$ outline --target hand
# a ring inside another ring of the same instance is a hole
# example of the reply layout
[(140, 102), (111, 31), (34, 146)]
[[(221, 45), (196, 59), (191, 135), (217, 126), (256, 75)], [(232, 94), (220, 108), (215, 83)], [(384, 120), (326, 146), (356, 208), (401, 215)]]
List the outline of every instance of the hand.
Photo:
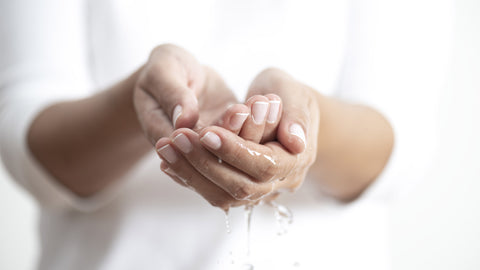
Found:
[(298, 154), (302, 153), (306, 150), (307, 154), (315, 157), (319, 124), (320, 124), (320, 111), (315, 90), (297, 81), (288, 74), (278, 69), (272, 68), (263, 71), (255, 78), (251, 85), (247, 94), (247, 98), (257, 95), (264, 95), (268, 93), (277, 95), (283, 102), (283, 111), (276, 136), (278, 141), (293, 154)]
[[(286, 74), (278, 70), (267, 70), (259, 75), (252, 84), (248, 95), (274, 92), (284, 100), (284, 113), (279, 121), (277, 136), (280, 142), (268, 142), (262, 145), (244, 139), (227, 130), (220, 127), (209, 127), (203, 130), (198, 134), (188, 129), (176, 130), (170, 139), (166, 138), (161, 140), (157, 144), (157, 149), (168, 150), (168, 154), (174, 155), (175, 159), (162, 164), (162, 169), (180, 183), (192, 187), (213, 205), (226, 209), (232, 206), (250, 204), (285, 189), (294, 190), (300, 186), (309, 168), (315, 159), (316, 139), (318, 131), (319, 112), (317, 107), (311, 102), (313, 98), (311, 89), (297, 82)], [(309, 130), (306, 136), (304, 130)]]
[(317, 158), (317, 140), (319, 132), (320, 112), (315, 90), (299, 82), (281, 70), (275, 69), (268, 69), (258, 75), (252, 83), (248, 92), (247, 98), (268, 94), (282, 100), (282, 113), (276, 131), (276, 141), (262, 138), (262, 144), (253, 143), (259, 141), (247, 141), (219, 128), (213, 127), (204, 130), (199, 136), (204, 136), (209, 133), (216, 135), (220, 143), (215, 146), (210, 144), (208, 140), (201, 140), (202, 144), (212, 153), (226, 163), (248, 175), (252, 181), (239, 182), (238, 186), (230, 187), (230, 190), (236, 190), (235, 194), (243, 196), (234, 196), (237, 200), (243, 197), (253, 200), (263, 199), (267, 196), (274, 196), (283, 190), (294, 191), (302, 184), (311, 166)]
[[(204, 67), (204, 73), (205, 75), (204, 84), (201, 91), (201, 94), (198, 98), (198, 102), (199, 118), (197, 123), (192, 129), (196, 131), (200, 130), (207, 126), (216, 125), (221, 125), (227, 123), (227, 120), (230, 119), (229, 114), (225, 113), (227, 111), (233, 112), (233, 110), (241, 112), (246, 112), (246, 107), (239, 104), (235, 104), (237, 101), (233, 93), (222, 79), (219, 74), (209, 67)], [(239, 127), (231, 127), (233, 130)]]
[(193, 56), (183, 49), (173, 45), (168, 44), (156, 47), (152, 52), (148, 61), (142, 69), (134, 91), (134, 104), (140, 123), (145, 133), (153, 145), (162, 137), (169, 136), (175, 128), (185, 127), (198, 129), (203, 126), (214, 124), (229, 105), (237, 102), (235, 96), (217, 73), (212, 69), (201, 65)]

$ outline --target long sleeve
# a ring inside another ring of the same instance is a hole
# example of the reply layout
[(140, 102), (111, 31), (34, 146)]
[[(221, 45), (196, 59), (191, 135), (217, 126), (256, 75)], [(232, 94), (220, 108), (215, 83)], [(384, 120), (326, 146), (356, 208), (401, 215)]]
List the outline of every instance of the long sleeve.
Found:
[(30, 152), (27, 143), (28, 129), (38, 113), (51, 104), (59, 101), (83, 97), (89, 93), (92, 84), (89, 76), (87, 43), (86, 38), (85, 5), (84, 1), (45, 0), (40, 2), (28, 0), (18, 0), (14, 1), (0, 1), (0, 128), (1, 132), (0, 143), (0, 154), (8, 171), (14, 179), (37, 199), (43, 207), (62, 207), (74, 205), (78, 208), (88, 208), (88, 205), (77, 202), (75, 196), (53, 179), (38, 163)]
[[(395, 143), (393, 152), (388, 163), (377, 180), (367, 191), (365, 195), (383, 200), (394, 197), (407, 190), (425, 175), (434, 157), (438, 142), (438, 121), (436, 114), (438, 103), (438, 89), (444, 84), (448, 65), (449, 45), (451, 41), (451, 25), (452, 19), (449, 13), (450, 1), (411, 1), (395, 3), (388, 1), (351, 1), (351, 6), (347, 52), (339, 89), (339, 96), (344, 99), (371, 106), (383, 114), (391, 124), (394, 130)], [(425, 10), (431, 10), (428, 15), (421, 12)], [(419, 5), (420, 9), (411, 9)]]

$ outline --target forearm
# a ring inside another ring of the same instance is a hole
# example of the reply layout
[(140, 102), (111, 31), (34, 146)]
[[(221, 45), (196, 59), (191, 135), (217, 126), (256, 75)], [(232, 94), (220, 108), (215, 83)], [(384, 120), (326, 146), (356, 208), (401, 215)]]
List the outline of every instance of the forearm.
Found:
[(393, 146), (394, 140), (393, 131), (389, 123), (381, 114), (370, 107), (348, 103), (316, 93), (320, 112), (320, 124), (316, 159), (310, 170), (315, 174), (323, 191), (342, 200), (348, 201), (358, 197), (369, 184), (374, 181), (383, 169), (389, 159)]
[(88, 98), (76, 101), (59, 103), (51, 106), (40, 113), (32, 124), (28, 133), (28, 144), (32, 153), (50, 174), (60, 183), (83, 198), (94, 194), (128, 171), (151, 147), (143, 134), (135, 114), (132, 101), (132, 93), (138, 72), (127, 79), (104, 91)]

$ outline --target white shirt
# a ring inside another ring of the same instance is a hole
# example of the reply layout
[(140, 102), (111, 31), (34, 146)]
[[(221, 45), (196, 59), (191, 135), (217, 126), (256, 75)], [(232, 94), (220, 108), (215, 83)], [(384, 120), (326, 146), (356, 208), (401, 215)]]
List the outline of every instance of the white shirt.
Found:
[[(397, 4), (386, 1), (315, 1), (273, 0), (217, 1), (103, 0), (75, 1), (47, 0), (40, 2), (30, 0), (0, 1), (0, 131), (0, 154), (12, 177), (37, 199), (42, 209), (39, 224), (41, 251), (38, 269), (237, 269), (249, 261), (258, 269), (390, 269), (387, 221), (389, 201), (401, 187), (420, 179), (434, 154), (437, 127), (433, 115), (436, 104), (434, 93), (445, 71), (450, 41), (449, 1), (403, 1)], [(201, 61), (217, 70), (242, 100), (251, 79), (266, 66), (280, 67), (319, 91), (375, 107), (388, 118), (395, 130), (395, 149), (387, 166), (375, 183), (354, 203), (342, 205), (320, 195), (308, 180), (296, 194), (284, 194), (278, 201), (292, 210), (295, 219), (285, 235), (277, 236), (278, 228), (272, 207), (260, 206), (254, 209), (251, 227), (251, 257), (245, 260), (247, 237), (243, 209), (234, 209), (230, 215), (231, 234), (226, 233), (224, 212), (212, 207), (197, 194), (174, 183), (158, 169), (159, 159), (152, 153), (147, 156), (115, 186), (88, 200), (79, 199), (55, 181), (34, 159), (26, 145), (28, 127), (38, 112), (54, 102), (82, 97), (103, 89), (126, 76), (145, 61), (153, 46), (168, 42), (183, 46)]]

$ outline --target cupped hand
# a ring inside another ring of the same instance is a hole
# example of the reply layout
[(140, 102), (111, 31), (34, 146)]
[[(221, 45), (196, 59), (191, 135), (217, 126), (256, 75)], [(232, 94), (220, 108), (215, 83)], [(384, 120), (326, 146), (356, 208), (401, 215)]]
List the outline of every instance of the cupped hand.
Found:
[(254, 203), (268, 196), (273, 196), (283, 190), (294, 190), (302, 184), (309, 169), (316, 157), (317, 138), (320, 118), (318, 106), (315, 97), (314, 90), (300, 83), (284, 72), (276, 69), (270, 69), (259, 74), (250, 87), (248, 97), (270, 93), (274, 93), (283, 100), (283, 112), (278, 120), (276, 132), (276, 141), (266, 141), (260, 136), (256, 136), (256, 140), (262, 140), (263, 144), (244, 139), (228, 130), (221, 127), (211, 126), (204, 129), (198, 134), (188, 129), (182, 129), (175, 131), (171, 137), (162, 139), (157, 143), (160, 155), (166, 162), (162, 164), (162, 169), (179, 183), (193, 188), (213, 205), (226, 209), (231, 206), (235, 206)]
[(193, 130), (198, 131), (208, 126), (215, 125), (221, 125), (225, 122), (227, 114), (225, 113), (230, 107), (239, 111), (246, 111), (246, 107), (236, 104), (238, 102), (235, 96), (231, 90), (223, 80), (219, 74), (211, 68), (207, 67), (204, 67), (205, 81), (201, 92), (198, 97), (198, 102), (199, 118), (196, 124), (193, 128)]
[(235, 96), (216, 72), (210, 68), (202, 66), (192, 55), (183, 49), (174, 45), (167, 44), (156, 47), (152, 52), (147, 62), (142, 68), (134, 90), (133, 101), (138, 118), (143, 130), (150, 142), (154, 144), (161, 138), (170, 135), (174, 129), (184, 127), (197, 129), (201, 127), (210, 125), (220, 118), (222, 114), (229, 105), (236, 102)]

